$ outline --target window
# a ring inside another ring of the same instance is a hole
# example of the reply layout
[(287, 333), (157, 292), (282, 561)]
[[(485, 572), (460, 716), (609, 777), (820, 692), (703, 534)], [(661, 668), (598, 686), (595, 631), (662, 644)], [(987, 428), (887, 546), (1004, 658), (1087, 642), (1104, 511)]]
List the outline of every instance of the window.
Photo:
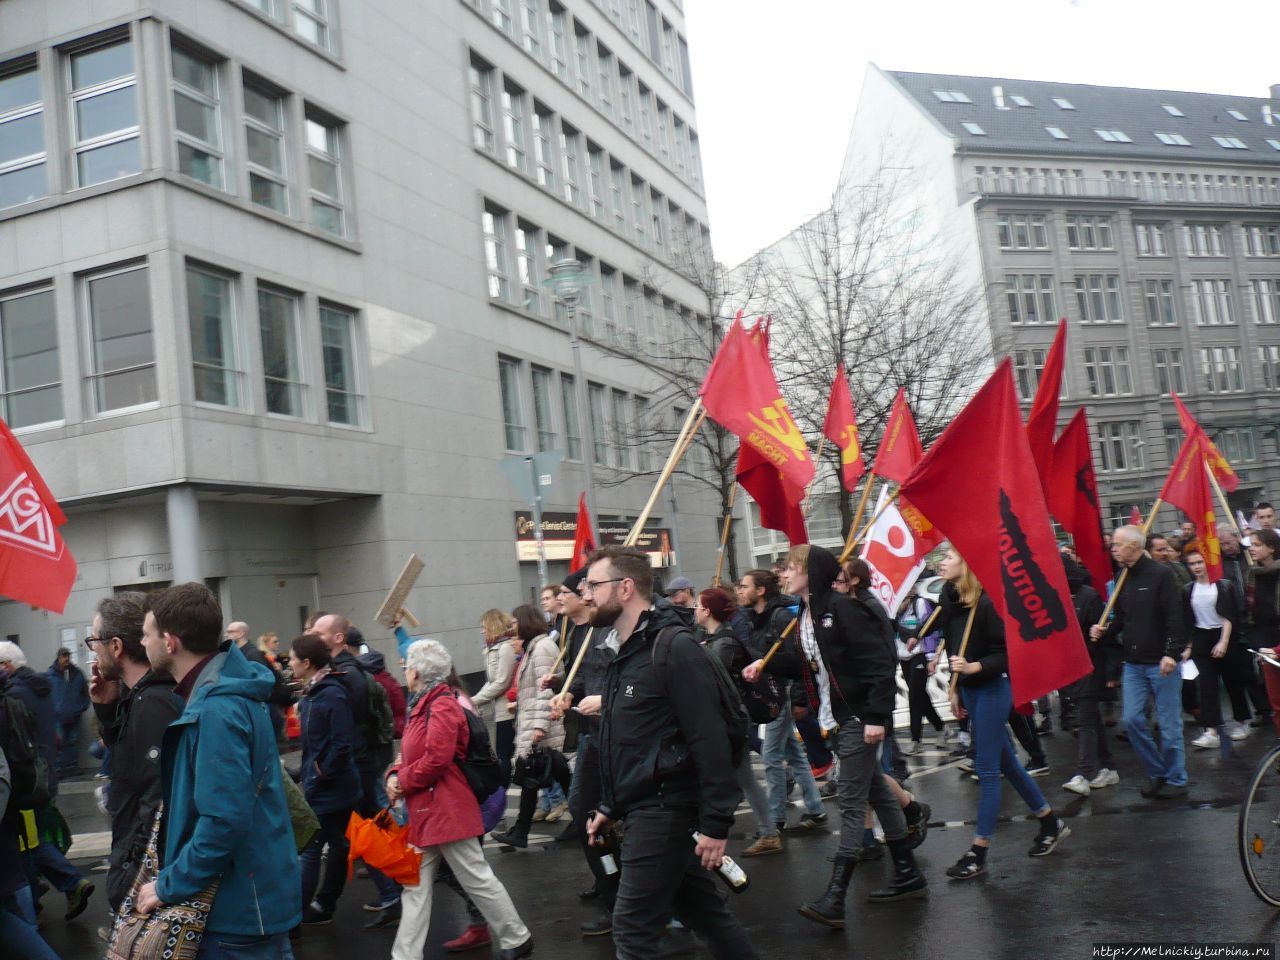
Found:
[(555, 190), (555, 162), (552, 144), (554, 122), (550, 113), (543, 107), (535, 102), (531, 120), (534, 148), (535, 176), (539, 184), (549, 189)]
[(1260, 345), (1257, 349), (1261, 370), (1261, 381), (1265, 390), (1280, 390), (1280, 345), (1269, 344), (1267, 345)]
[(1224, 229), (1220, 224), (1187, 224), (1183, 226), (1184, 247), (1188, 257), (1216, 257), (1225, 256)]
[(296, 418), (303, 416), (303, 387), (298, 318), (298, 295), (259, 284), (258, 291), (259, 326), (267, 412)]
[(1054, 140), (1069, 140), (1070, 138), (1061, 128), (1054, 126), (1046, 126), (1045, 129)]
[(356, 373), (356, 314), (351, 310), (331, 304), (320, 303), (320, 326), (327, 415), (328, 422), (335, 424), (356, 425), (361, 421), (361, 396), (358, 391)]
[(284, 213), (288, 212), (288, 193), (286, 177), (282, 98), (264, 87), (256, 86), (246, 78), (244, 89), (244, 102), (246, 149), (246, 164), (248, 169), (250, 198), (255, 204)]
[(1026, 250), (1033, 249), (1046, 251), (1049, 247), (1046, 220), (1043, 215), (1015, 214), (1000, 215), (997, 220), (999, 244), (1002, 249)]
[(557, 437), (554, 426), (554, 417), (552, 405), (552, 371), (539, 367), (531, 367), (531, 375), (534, 421), (536, 433), (537, 448), (539, 452), (555, 449)]
[(1165, 224), (1151, 223), (1135, 223), (1134, 228), (1138, 256), (1164, 257), (1168, 255), (1165, 228)]
[(670, 109), (660, 100), (656, 100), (657, 134), (659, 157), (666, 166), (670, 167), (672, 163), (671, 159), (672, 135), (672, 123)]
[(43, 134), (44, 114), (40, 91), (40, 75), (33, 62), (28, 61), (20, 67), (0, 69), (0, 209), (40, 198), (47, 194), (46, 159)]
[(314, 226), (338, 236), (345, 235), (342, 179), (338, 126), (330, 121), (309, 115), (305, 121), (305, 140), (310, 187), (311, 209), (311, 221)]
[(646, 439), (648, 416), (648, 400), (641, 397), (633, 397), (633, 443), (636, 453), (636, 467), (638, 471), (645, 472), (650, 471), (653, 467), (650, 446)]
[(588, 102), (592, 101), (592, 86), (596, 71), (594, 60), (594, 43), (592, 37), (583, 26), (575, 22), (575, 31), (573, 40), (575, 56), (575, 63), (578, 91)]
[(490, 16), (492, 23), (505, 33), (511, 34), (513, 23), (511, 4), (514, 0), (493, 0)]
[(1238, 138), (1232, 137), (1216, 136), (1211, 137), (1217, 144), (1225, 149), (1232, 149), (1247, 150), (1248, 148), (1246, 144)]
[(1014, 368), (1019, 399), (1028, 402), (1033, 400), (1041, 378), (1046, 360), (1047, 351), (1042, 348), (1032, 350), (1017, 350), (1014, 354)]
[(611, 203), (614, 215), (614, 227), (618, 233), (625, 235), (627, 226), (626, 219), (626, 187), (627, 175), (625, 169), (619, 164), (611, 162), (610, 167), (610, 193)]
[(1196, 324), (1201, 325), (1216, 325), (1233, 324), (1235, 321), (1232, 308), (1231, 285), (1229, 279), (1196, 279), (1191, 282), (1193, 311)]
[(0, 393), (4, 399), (0, 414), (11, 429), (62, 420), (63, 414), (54, 292), (50, 289), (0, 295), (0, 355), (3, 365)]
[(473, 126), (473, 142), (476, 147), (492, 152), (495, 147), (493, 108), (493, 69), (486, 64), (473, 58), (470, 65), (471, 103)]
[(692, 98), (693, 94), (692, 85), (692, 75), (688, 45), (684, 37), (678, 35), (678, 48), (681, 70), (681, 87), (686, 96)]
[(647, 48), (650, 59), (656, 63), (660, 63), (660, 42), (659, 19), (656, 7), (653, 3), (646, 0), (645, 7), (648, 47)]
[(588, 163), (588, 183), (589, 203), (591, 216), (598, 220), (603, 220), (605, 215), (604, 200), (604, 154), (602, 149), (588, 141), (587, 145)]
[(510, 298), (509, 280), (510, 272), (506, 240), (506, 213), (487, 204), (482, 217), (487, 275), (488, 295), (492, 298), (506, 300)]
[(632, 225), (635, 241), (641, 245), (645, 242), (648, 223), (645, 209), (647, 192), (644, 183), (639, 177), (631, 176)]
[(579, 132), (569, 125), (562, 122), (560, 140), (562, 167), (564, 183), (563, 194), (565, 200), (576, 206), (581, 203), (581, 188), (582, 174), (580, 164), (581, 141)]
[(618, 287), (618, 275), (616, 271), (602, 264), (601, 269), (601, 277), (602, 317), (604, 324), (604, 335), (607, 342), (611, 344), (619, 344), (618, 325)]
[(1090, 395), (1095, 397), (1129, 395), (1133, 393), (1132, 379), (1127, 347), (1092, 347), (1084, 349), (1084, 364)]
[(1226, 112), (1230, 116), (1238, 121), (1245, 122), (1249, 122), (1248, 118), (1244, 113), (1237, 109), (1232, 108), (1228, 108)]
[(221, 145), (222, 134), (219, 106), (219, 81), (217, 65), (179, 46), (171, 47), (175, 135), (177, 142), (178, 168), (181, 173), (219, 189), (223, 188), (223, 159)]
[(1020, 324), (1051, 323), (1056, 317), (1057, 313), (1054, 300), (1053, 279), (1052, 275), (1021, 274), (1023, 275), (1006, 275), (1005, 280), (1011, 323)]
[(1099, 138), (1106, 142), (1113, 143), (1132, 143), (1131, 139), (1124, 131), (1118, 130), (1113, 130), (1095, 129), (1095, 132)]
[(1219, 447), (1224, 457), (1231, 463), (1257, 461), (1257, 447), (1254, 428), (1246, 427), (1219, 429), (1214, 438), (1215, 442)]
[(609, 459), (609, 448), (608, 435), (605, 422), (605, 389), (602, 385), (588, 382), (588, 409), (593, 445), (593, 460), (598, 465), (607, 466)]
[(597, 64), (598, 68), (597, 79), (599, 106), (602, 113), (611, 118), (613, 114), (614, 92), (614, 59), (611, 53), (604, 47), (597, 47)]
[(1280, 151), (1280, 139), (1267, 138), (1266, 141), (1274, 150)]
[(641, 295), (639, 287), (636, 281), (624, 275), (623, 280), (623, 346), (634, 351), (639, 349), (638, 324), (638, 305)]
[(70, 57), (71, 100), (77, 185), (81, 187), (130, 175), (141, 171), (141, 164), (132, 41), (125, 39), (73, 53)]
[(1119, 276), (1115, 274), (1090, 274), (1074, 276), (1074, 283), (1078, 307), (1082, 322), (1089, 323), (1116, 323), (1123, 322), (1119, 280)]
[(560, 378), (562, 415), (566, 436), (566, 457), (571, 460), (582, 460), (582, 444), (577, 393), (574, 377), (561, 373)]
[(1030, 100), (1024, 96), (1018, 95), (1011, 95), (1010, 100), (1017, 106), (1023, 108), (1029, 108), (1033, 106)]
[(293, 27), (295, 32), (304, 39), (324, 49), (329, 49), (330, 26), (327, 11), (327, 0), (293, 0)]
[(630, 446), (630, 427), (628, 413), (627, 394), (613, 389), (610, 393), (610, 422), (613, 453), (613, 465), (621, 469), (632, 469), (632, 460)]
[(1122, 421), (1098, 424), (1099, 453), (1100, 472), (1113, 472), (1139, 470), (1143, 469), (1143, 453), (1140, 421)]
[(1191, 142), (1182, 134), (1175, 133), (1155, 132), (1154, 135), (1162, 144), (1178, 146), (1192, 146)]
[(540, 21), (537, 0), (519, 0), (520, 30), (522, 45), (526, 52), (536, 59), (541, 59)]
[(1275, 324), (1280, 323), (1280, 279), (1254, 279), (1249, 281), (1251, 295), (1253, 302), (1255, 319), (1258, 324)]
[(504, 131), (506, 143), (506, 157), (508, 165), (523, 172), (528, 172), (525, 124), (524, 92), (511, 84), (505, 84), (502, 96)]
[(508, 451), (524, 451), (526, 447), (525, 435), (526, 431), (520, 394), (520, 365), (518, 361), (499, 357), (499, 381), (504, 424), (505, 446)]
[(1100, 216), (1084, 216), (1072, 215), (1066, 217), (1068, 245), (1071, 250), (1114, 250), (1110, 217)]
[(1167, 458), (1170, 464), (1176, 462), (1185, 436), (1180, 424), (1171, 426), (1165, 425), (1164, 432)]
[(1183, 353), (1181, 349), (1172, 349), (1158, 348), (1153, 351), (1153, 361), (1158, 393), (1163, 396), (1173, 393), (1186, 394), (1186, 384), (1183, 367)]
[(1240, 392), (1244, 391), (1244, 382), (1240, 348), (1235, 346), (1214, 346), (1200, 349), (1201, 369), (1206, 390), (1211, 393)]
[(1169, 104), (1162, 104), (1163, 108), (1170, 116), (1177, 117), (1182, 117), (1186, 115), (1176, 106)]
[(985, 130), (978, 124), (973, 122), (965, 121), (960, 125), (970, 134), (976, 136), (986, 136)]
[(1171, 326), (1177, 323), (1175, 303), (1174, 285), (1172, 279), (1145, 279), (1144, 284), (1144, 297), (1148, 324), (1155, 326)]
[(656, 191), (652, 191), (650, 195), (650, 239), (655, 249), (660, 251), (666, 246), (666, 234), (665, 219), (667, 207), (664, 197)]
[(195, 401), (230, 407), (239, 407), (239, 372), (236, 368), (235, 331), (231, 280), (227, 276), (202, 268), (188, 265), (186, 269), (188, 316), (193, 368)]
[(157, 397), (153, 335), (147, 267), (141, 266), (89, 277), (85, 284), (90, 330), (94, 403), (96, 411), (100, 413), (155, 401)]
[(553, 1), (549, 5), (547, 15), (548, 59), (551, 72), (562, 81), (568, 82), (566, 26), (567, 16), (564, 8)]
[(1064, 98), (1055, 97), (1051, 100), (1058, 108), (1065, 110), (1073, 110), (1075, 109), (1071, 102)]
[(634, 129), (635, 108), (634, 106), (636, 81), (632, 72), (627, 69), (619, 62), (619, 111), (622, 124), (629, 132)]
[(934, 90), (933, 94), (939, 101), (949, 103), (973, 103), (967, 94), (958, 90)]
[(640, 133), (646, 144), (650, 143), (654, 136), (652, 118), (652, 93), (644, 84), (637, 82), (638, 100), (638, 120)]
[(1280, 256), (1280, 226), (1272, 224), (1246, 224), (1243, 228), (1245, 243), (1246, 255), (1253, 257), (1275, 257)]
[(537, 259), (538, 229), (522, 221), (518, 221), (515, 231), (515, 251), (517, 276), (521, 287), (520, 306), (533, 313), (541, 313), (541, 286)]

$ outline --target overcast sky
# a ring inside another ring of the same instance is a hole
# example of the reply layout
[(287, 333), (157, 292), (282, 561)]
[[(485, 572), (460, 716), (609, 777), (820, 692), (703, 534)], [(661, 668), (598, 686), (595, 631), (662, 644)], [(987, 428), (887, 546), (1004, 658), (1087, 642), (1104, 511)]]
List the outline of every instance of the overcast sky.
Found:
[(868, 63), (887, 69), (1267, 96), (1270, 84), (1280, 84), (1279, 0), (851, 0), (684, 0), (713, 243), (717, 258), (732, 267), (820, 210), (835, 184)]

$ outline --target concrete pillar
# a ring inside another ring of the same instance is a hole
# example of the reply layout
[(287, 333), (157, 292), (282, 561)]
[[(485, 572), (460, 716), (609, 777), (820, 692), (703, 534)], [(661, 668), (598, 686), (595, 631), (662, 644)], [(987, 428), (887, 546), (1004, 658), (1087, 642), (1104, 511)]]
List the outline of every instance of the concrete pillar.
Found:
[(195, 489), (189, 485), (177, 485), (168, 488), (166, 495), (166, 514), (170, 554), (173, 566), (173, 582), (203, 581), (199, 521), (199, 508)]

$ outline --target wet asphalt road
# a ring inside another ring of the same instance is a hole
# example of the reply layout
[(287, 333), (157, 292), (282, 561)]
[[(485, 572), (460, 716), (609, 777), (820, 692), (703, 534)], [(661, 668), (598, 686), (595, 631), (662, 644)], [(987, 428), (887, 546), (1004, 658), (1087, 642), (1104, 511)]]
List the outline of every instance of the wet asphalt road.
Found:
[[(1044, 741), (1054, 771), (1038, 782), (1069, 822), (1072, 834), (1050, 858), (1031, 859), (1026, 854), (1036, 827), (1028, 822), (1002, 820), (989, 857), (987, 876), (963, 883), (949, 882), (942, 872), (970, 846), (978, 786), (953, 768), (935, 769), (947, 759), (939, 752), (911, 760), (910, 788), (933, 807), (933, 827), (917, 857), (932, 886), (927, 899), (880, 905), (865, 903), (865, 893), (888, 878), (888, 860), (859, 866), (850, 894), (847, 930), (831, 932), (798, 916), (795, 905), (822, 892), (836, 840), (834, 833), (787, 835), (783, 853), (741, 861), (751, 878), (751, 889), (731, 902), (763, 958), (992, 958), (1088, 958), (1094, 942), (1117, 941), (1280, 941), (1280, 915), (1255, 897), (1244, 881), (1236, 853), (1235, 830), (1239, 802), (1258, 759), (1273, 742), (1269, 731), (1257, 731), (1228, 757), (1213, 751), (1189, 751), (1190, 795), (1182, 801), (1146, 801), (1137, 791), (1146, 781), (1128, 744), (1114, 745), (1122, 782), (1083, 799), (1060, 789), (1073, 772), (1075, 739), (1060, 732)], [(490, 849), (489, 857), (534, 935), (537, 957), (565, 960), (613, 958), (610, 938), (581, 939), (577, 926), (597, 914), (575, 896), (591, 879), (575, 845), (542, 843), (520, 853)], [(361, 905), (374, 891), (368, 880), (356, 880), (345, 892), (333, 925), (309, 928), (294, 949), (299, 960), (389, 957), (394, 928), (364, 932)], [(61, 897), (52, 893), (42, 931), (63, 960), (89, 960), (101, 954), (94, 930), (102, 918), (101, 895), (80, 920), (63, 922)], [(453, 892), (438, 884), (426, 959), (455, 956), (486, 960), (488, 949), (447, 955), (439, 945), (464, 930), (466, 916)], [(106, 829), (87, 792), (67, 794), (63, 806), (75, 832)], [(740, 812), (729, 852), (741, 851), (753, 826), (750, 812)], [(1027, 810), (1011, 788), (1005, 788), (1002, 817), (1022, 817)], [(826, 801), (834, 831), (838, 817), (834, 799)]]

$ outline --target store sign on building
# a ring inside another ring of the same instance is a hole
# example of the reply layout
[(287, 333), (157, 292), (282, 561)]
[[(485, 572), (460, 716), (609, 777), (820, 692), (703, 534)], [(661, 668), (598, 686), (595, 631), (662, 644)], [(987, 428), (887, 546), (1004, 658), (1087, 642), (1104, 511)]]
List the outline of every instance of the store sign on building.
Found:
[[(544, 513), (542, 517), (544, 547), (547, 561), (567, 560), (571, 558), (577, 522), (575, 513)], [(666, 567), (674, 564), (675, 559), (670, 528), (646, 526), (638, 539), (637, 547), (649, 554), (654, 567)], [(538, 558), (536, 535), (531, 511), (517, 511), (514, 515), (518, 558), (520, 562), (536, 562)], [(624, 542), (634, 520), (626, 519), (620, 521), (606, 521), (598, 525), (601, 545), (620, 544)]]

